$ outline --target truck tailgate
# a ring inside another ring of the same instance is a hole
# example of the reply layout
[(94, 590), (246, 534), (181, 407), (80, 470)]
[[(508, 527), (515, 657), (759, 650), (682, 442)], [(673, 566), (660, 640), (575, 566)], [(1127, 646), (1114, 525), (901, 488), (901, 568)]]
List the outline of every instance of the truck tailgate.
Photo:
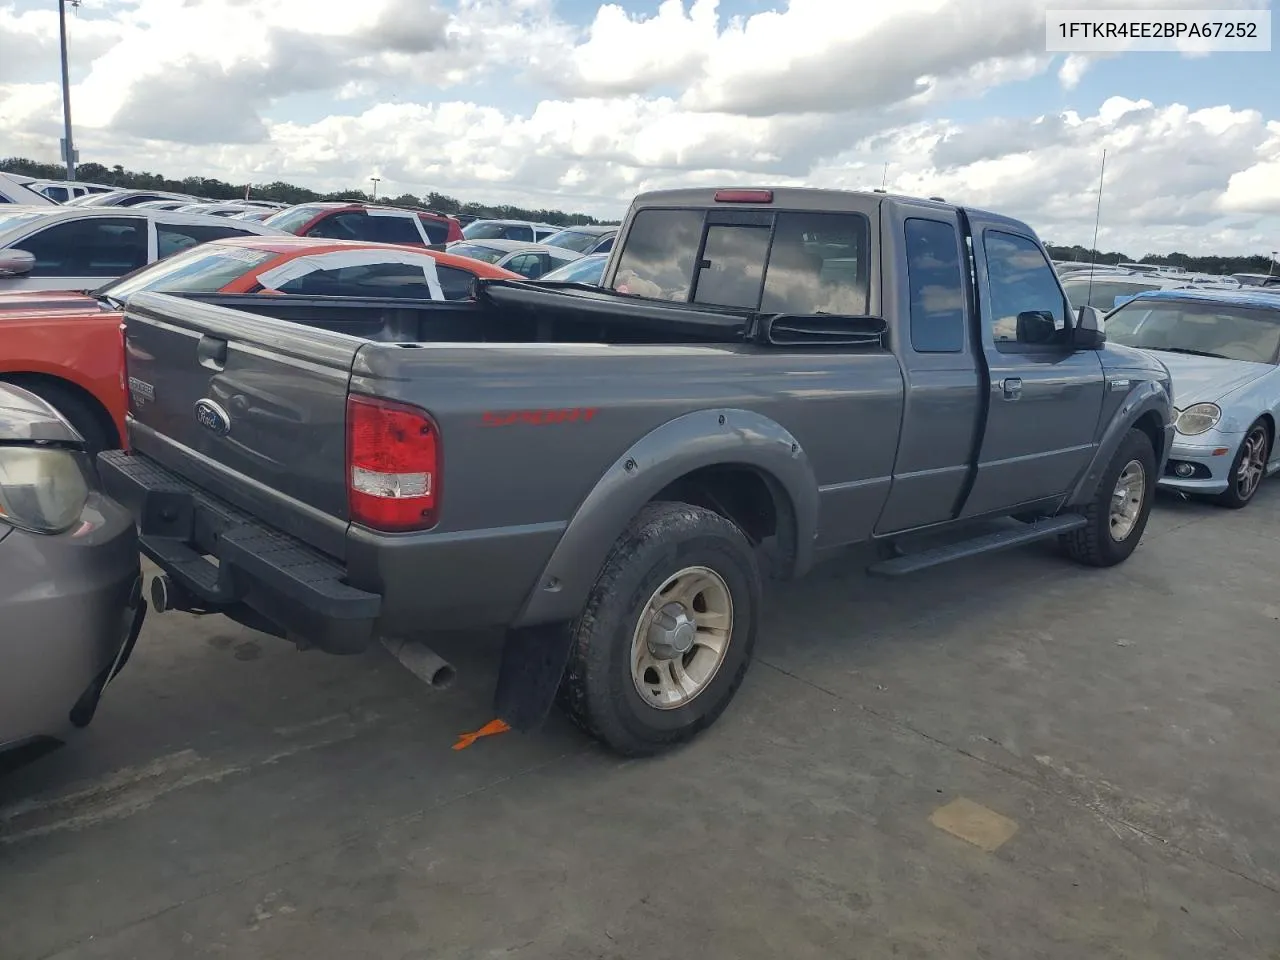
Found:
[(347, 506), (345, 479), (345, 407), (352, 362), (365, 341), (353, 337), (162, 294), (142, 293), (131, 299), (124, 319), (132, 447), (221, 496), (332, 554), (342, 557)]

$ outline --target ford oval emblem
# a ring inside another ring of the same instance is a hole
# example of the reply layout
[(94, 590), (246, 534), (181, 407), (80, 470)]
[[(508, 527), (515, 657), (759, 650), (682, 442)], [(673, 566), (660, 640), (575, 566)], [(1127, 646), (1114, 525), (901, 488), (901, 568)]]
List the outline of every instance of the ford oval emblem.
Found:
[(194, 408), (196, 421), (204, 428), (220, 436), (225, 436), (229, 434), (231, 429), (231, 421), (225, 410), (217, 403), (206, 398), (202, 398), (196, 402)]

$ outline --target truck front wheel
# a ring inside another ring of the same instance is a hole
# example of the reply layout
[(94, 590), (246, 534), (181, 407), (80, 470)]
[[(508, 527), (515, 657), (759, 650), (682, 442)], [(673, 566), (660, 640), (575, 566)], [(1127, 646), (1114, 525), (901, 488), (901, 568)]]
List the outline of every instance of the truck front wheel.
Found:
[(1142, 537), (1153, 503), (1153, 498), (1158, 478), (1155, 452), (1150, 438), (1140, 429), (1130, 429), (1121, 442), (1105, 472), (1092, 499), (1082, 511), (1088, 524), (1061, 537), (1068, 554), (1078, 562), (1095, 567), (1109, 567), (1124, 561), (1133, 553)]
[(579, 618), (573, 624), (573, 646), (560, 691), (561, 706), (581, 728), (619, 753), (642, 757), (689, 739), (714, 722), (733, 698), (747, 671), (754, 646), (762, 582), (752, 548), (738, 526), (710, 510), (679, 502), (651, 502), (636, 516), (614, 546)]

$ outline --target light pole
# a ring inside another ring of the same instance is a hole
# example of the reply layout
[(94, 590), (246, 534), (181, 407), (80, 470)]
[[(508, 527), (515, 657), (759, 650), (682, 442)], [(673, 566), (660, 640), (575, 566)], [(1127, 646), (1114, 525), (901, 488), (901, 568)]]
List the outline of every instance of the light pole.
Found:
[(1268, 271), (1267, 277), (1270, 278), (1272, 275), (1272, 271), (1276, 262), (1276, 256), (1280, 251), (1272, 250), (1269, 260)]
[(377, 186), (381, 178), (376, 176), (374, 177), (370, 177), (370, 179), (373, 184), (373, 199), (376, 200), (377, 198)]
[[(70, 102), (66, 22), (66, 8), (67, 0), (58, 0), (59, 8), (62, 92), (64, 121), (64, 144), (67, 179), (70, 181), (75, 179), (75, 166), (76, 160), (73, 141)], [(70, 0), (72, 7), (78, 7), (80, 0)]]

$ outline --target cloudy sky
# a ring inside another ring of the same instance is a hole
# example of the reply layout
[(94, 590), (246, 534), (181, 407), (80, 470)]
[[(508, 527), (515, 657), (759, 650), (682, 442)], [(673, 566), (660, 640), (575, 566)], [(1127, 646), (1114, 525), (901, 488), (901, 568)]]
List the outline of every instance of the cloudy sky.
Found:
[[(437, 190), (463, 199), (545, 205), (616, 217), (638, 190), (684, 183), (790, 183), (855, 188), (888, 187), (987, 207), (1026, 218), (1051, 242), (1091, 242), (1101, 152), (1108, 151), (1100, 246), (1130, 252), (1259, 253), (1280, 247), (1280, 52), (1197, 56), (1136, 52), (1101, 58), (1045, 54), (1045, 8), (1270, 8), (1268, 0), (1126, 0), (1122, 3), (970, 0), (529, 0), (84, 0), (69, 22), (74, 119), (81, 158), (181, 177), (195, 174), (259, 182), (283, 179), (321, 189), (362, 186), (379, 174), (381, 192)], [(56, 161), (61, 130), (56, 0), (0, 0), (0, 154)]]

